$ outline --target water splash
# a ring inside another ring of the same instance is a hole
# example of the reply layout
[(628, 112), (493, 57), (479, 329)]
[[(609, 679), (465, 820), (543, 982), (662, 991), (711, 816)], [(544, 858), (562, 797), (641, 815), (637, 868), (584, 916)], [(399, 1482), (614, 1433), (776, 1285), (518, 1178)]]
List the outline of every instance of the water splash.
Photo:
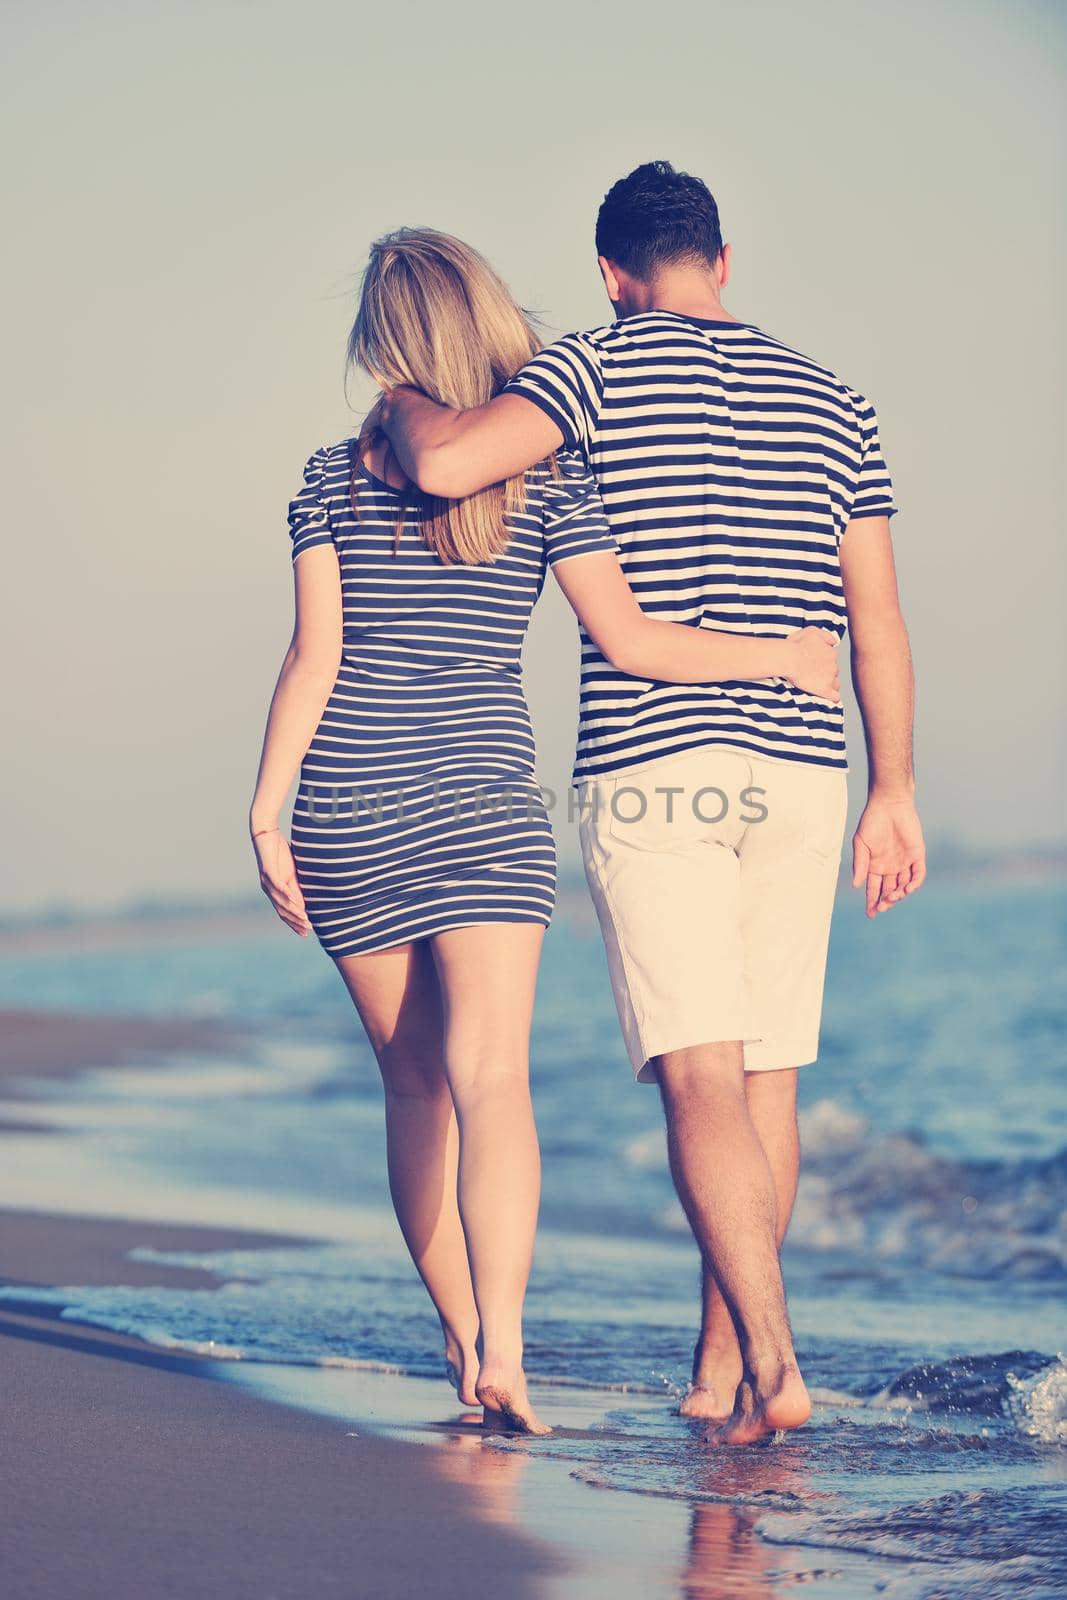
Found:
[(1019, 1433), (1042, 1443), (1067, 1446), (1067, 1363), (1061, 1355), (1055, 1363), (1036, 1375), (1021, 1377), (1014, 1372), (1007, 1375), (1008, 1386), (1007, 1407)]

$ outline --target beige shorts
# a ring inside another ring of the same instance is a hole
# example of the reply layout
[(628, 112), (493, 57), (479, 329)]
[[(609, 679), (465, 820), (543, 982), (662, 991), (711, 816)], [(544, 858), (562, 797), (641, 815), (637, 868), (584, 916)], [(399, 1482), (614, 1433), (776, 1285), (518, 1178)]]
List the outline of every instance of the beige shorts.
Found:
[(775, 1070), (808, 1064), (817, 1057), (827, 950), (848, 803), (846, 777), (840, 770), (705, 747), (610, 777), (585, 780), (578, 785), (582, 855), (606, 945), (611, 981), (627, 1047), (638, 1081), (655, 1082), (652, 1058), (689, 1046), (720, 1041), (742, 1040), (745, 1071)]

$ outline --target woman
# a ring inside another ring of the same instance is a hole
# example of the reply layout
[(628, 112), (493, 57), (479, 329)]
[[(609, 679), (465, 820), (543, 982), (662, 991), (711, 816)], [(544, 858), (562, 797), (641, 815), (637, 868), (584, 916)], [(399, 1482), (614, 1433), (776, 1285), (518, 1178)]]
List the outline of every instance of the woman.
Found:
[[(406, 480), (371, 412), (359, 436), (315, 451), (289, 509), (297, 620), (271, 706), (249, 823), (264, 888), (285, 924), (304, 936), (312, 929), (341, 972), (376, 1054), (384, 1083), (390, 1189), (404, 1238), (441, 1319), (447, 1364), (460, 1397), (516, 1430), (546, 1432), (530, 1404), (522, 1364), (522, 1309), (531, 1262), (540, 1187), (539, 1155), (528, 1087), (528, 1041), (540, 949), (555, 892), (555, 845), (534, 771), (534, 743), (520, 676), (520, 654), (529, 617), (549, 564), (587, 633), (614, 663), (646, 678), (685, 682), (782, 676), (813, 693), (837, 699), (835, 639), (815, 628), (772, 641), (653, 621), (639, 610), (619, 565), (595, 487), (581, 459), (567, 454), (461, 502), (426, 501)], [(471, 248), (436, 231), (404, 229), (373, 246), (348, 352), (384, 389), (407, 383), (456, 408), (486, 404), (540, 346), (531, 326), (488, 264)], [(299, 767), (290, 844), (277, 827), (280, 810)]]

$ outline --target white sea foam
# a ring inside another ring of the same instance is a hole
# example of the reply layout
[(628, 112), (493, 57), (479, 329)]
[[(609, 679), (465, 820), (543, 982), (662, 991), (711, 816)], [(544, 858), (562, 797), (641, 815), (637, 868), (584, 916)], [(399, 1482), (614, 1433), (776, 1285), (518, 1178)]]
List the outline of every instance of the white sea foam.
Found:
[(855, 1148), (870, 1132), (869, 1125), (863, 1117), (844, 1108), (832, 1099), (822, 1099), (800, 1113), (800, 1127), (804, 1152), (810, 1157), (840, 1148)]
[(865, 1407), (869, 1402), (859, 1396), (831, 1388), (814, 1385), (809, 1385), (809, 1395), (813, 1404), (830, 1407), (854, 1409)]
[(1009, 1392), (1007, 1406), (1019, 1433), (1043, 1443), (1067, 1446), (1067, 1363), (1061, 1355), (1054, 1364), (1032, 1378), (1022, 1379), (1012, 1374), (1008, 1375)]

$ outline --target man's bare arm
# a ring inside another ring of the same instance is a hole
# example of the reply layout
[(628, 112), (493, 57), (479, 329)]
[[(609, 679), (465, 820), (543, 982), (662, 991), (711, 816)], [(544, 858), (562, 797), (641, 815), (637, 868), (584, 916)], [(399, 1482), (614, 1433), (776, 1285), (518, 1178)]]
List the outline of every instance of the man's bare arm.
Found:
[(564, 442), (560, 429), (538, 406), (516, 394), (501, 394), (484, 406), (463, 412), (438, 405), (415, 389), (403, 387), (387, 392), (382, 405), (382, 425), (405, 472), (425, 493), (446, 498), (461, 498), (520, 473), (561, 447)]
[(908, 635), (900, 608), (888, 516), (850, 521), (842, 540), (840, 555), (852, 648), (852, 676), (863, 720), (868, 755), (869, 795), (853, 841), (853, 886), (866, 886), (866, 910), (869, 917), (886, 910), (920, 886), (925, 877), (925, 846), (916, 807), (912, 747), (914, 710), (914, 678)]

